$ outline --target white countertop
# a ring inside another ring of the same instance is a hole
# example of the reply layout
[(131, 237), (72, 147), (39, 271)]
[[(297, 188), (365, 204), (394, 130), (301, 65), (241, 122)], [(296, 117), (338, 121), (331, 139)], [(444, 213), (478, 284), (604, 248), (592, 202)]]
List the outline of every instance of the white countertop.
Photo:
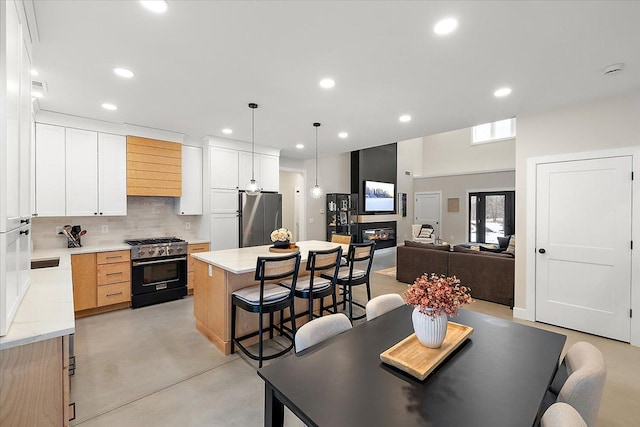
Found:
[(31, 256), (32, 261), (44, 259), (60, 258), (59, 267), (54, 267), (31, 270), (31, 279), (29, 288), (17, 311), (13, 321), (6, 335), (0, 338), (0, 350), (19, 346), (70, 334), (75, 332), (75, 321), (71, 265), (71, 255), (105, 251), (130, 250), (130, 246), (124, 243), (116, 243), (107, 245), (87, 246), (76, 248), (66, 248), (34, 250)]
[[(240, 274), (255, 271), (257, 257), (262, 256), (266, 256), (275, 257), (285, 255), (287, 253), (278, 253), (269, 251), (270, 244), (263, 246), (259, 246), (197, 253), (191, 254), (192, 257), (236, 274)], [(334, 248), (337, 246), (343, 246), (343, 253), (348, 249), (348, 245), (341, 245), (336, 243), (313, 240), (297, 242), (296, 245), (300, 248), (301, 260), (303, 262), (307, 260), (309, 250), (326, 250)]]
[(0, 350), (19, 346), (70, 334), (75, 332), (75, 323), (70, 256), (70, 250), (51, 250), (32, 253), (32, 260), (60, 257), (60, 263), (58, 267), (54, 267), (31, 270), (31, 281), (30, 286), (16, 313), (16, 314), (6, 336), (0, 338)]

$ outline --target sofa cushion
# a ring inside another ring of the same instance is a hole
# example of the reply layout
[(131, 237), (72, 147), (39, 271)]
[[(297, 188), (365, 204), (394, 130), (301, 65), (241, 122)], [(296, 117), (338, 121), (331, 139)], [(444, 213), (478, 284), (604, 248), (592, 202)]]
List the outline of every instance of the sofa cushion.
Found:
[(412, 241), (405, 240), (405, 246), (410, 247), (420, 248), (427, 249), (445, 251), (449, 251), (449, 245), (437, 245), (430, 243), (423, 243)]

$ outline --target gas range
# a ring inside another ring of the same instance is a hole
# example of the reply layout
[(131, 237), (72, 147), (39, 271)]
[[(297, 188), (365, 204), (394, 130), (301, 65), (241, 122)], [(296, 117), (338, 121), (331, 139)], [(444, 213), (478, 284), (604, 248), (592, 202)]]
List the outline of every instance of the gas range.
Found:
[(131, 255), (131, 259), (135, 260), (153, 258), (160, 258), (169, 257), (187, 254), (187, 242), (181, 239), (174, 237), (170, 237), (166, 238), (134, 239), (124, 241), (126, 243), (132, 246)]

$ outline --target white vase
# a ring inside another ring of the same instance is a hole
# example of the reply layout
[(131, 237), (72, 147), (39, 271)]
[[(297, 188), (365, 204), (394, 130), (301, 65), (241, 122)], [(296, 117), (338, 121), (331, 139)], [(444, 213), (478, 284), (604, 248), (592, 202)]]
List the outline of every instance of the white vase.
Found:
[[(437, 316), (429, 316), (420, 312), (419, 308), (415, 307), (412, 313), (412, 320), (415, 333), (417, 338), (422, 345), (429, 348), (439, 348), (443, 343), (447, 331), (448, 321), (447, 315), (443, 312)], [(427, 309), (427, 311), (432, 311), (432, 309)]]

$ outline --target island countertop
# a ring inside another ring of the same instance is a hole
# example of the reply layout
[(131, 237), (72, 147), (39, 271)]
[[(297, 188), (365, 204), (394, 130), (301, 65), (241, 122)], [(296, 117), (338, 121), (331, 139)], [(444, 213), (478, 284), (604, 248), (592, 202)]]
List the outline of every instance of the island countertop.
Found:
[[(190, 254), (194, 258), (235, 274), (241, 274), (255, 271), (256, 267), (256, 259), (260, 256), (269, 256), (273, 257), (286, 255), (286, 253), (269, 252), (270, 245), (259, 246), (205, 252)], [(343, 251), (347, 251), (348, 245), (342, 245), (337, 243), (315, 240), (297, 242), (296, 245), (300, 248), (301, 262), (307, 261), (309, 250), (328, 250), (339, 246), (343, 246)]]

